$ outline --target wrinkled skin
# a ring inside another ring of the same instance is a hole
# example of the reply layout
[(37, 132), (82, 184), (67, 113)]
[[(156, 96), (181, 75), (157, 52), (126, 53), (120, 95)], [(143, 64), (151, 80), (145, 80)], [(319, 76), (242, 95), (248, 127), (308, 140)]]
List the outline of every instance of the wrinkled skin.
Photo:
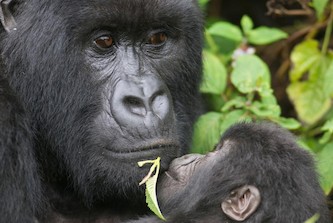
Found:
[[(44, 0), (12, 0), (9, 11), (16, 23), (15, 30), (4, 21), (3, 25), (8, 31), (1, 30), (0, 42), (1, 50), (1, 78), (5, 79), (16, 101), (7, 97), (0, 101), (20, 108), (26, 127), (16, 140), (8, 142), (11, 137), (10, 133), (0, 135), (0, 163), (7, 165), (0, 173), (0, 201), (6, 201), (4, 207), (0, 207), (1, 220), (5, 222), (34, 222), (36, 218), (41, 222), (100, 222), (104, 221), (115, 222), (147, 213), (143, 189), (138, 184), (147, 172), (148, 168), (139, 168), (136, 162), (161, 157), (162, 171), (167, 168), (171, 160), (186, 153), (190, 145), (193, 124), (200, 110), (198, 89), (201, 78), (202, 16), (195, 0)], [(1, 127), (14, 129), (23, 122), (16, 118), (11, 124), (1, 123)], [(7, 108), (0, 108), (0, 115), (9, 113)], [(15, 176), (27, 175), (21, 182)], [(22, 150), (27, 150), (29, 155), (20, 155)], [(5, 120), (11, 115), (3, 115)]]

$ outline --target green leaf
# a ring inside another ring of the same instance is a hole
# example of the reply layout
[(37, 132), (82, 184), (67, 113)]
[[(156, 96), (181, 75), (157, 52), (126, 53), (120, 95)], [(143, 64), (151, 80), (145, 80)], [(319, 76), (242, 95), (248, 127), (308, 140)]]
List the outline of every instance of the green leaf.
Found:
[(303, 223), (315, 223), (319, 220), (320, 216), (321, 215), (317, 214), (315, 215)]
[(330, 142), (332, 143), (326, 145), (323, 149), (318, 155), (317, 157), (318, 159), (318, 167), (319, 173), (321, 177), (321, 185), (326, 194), (328, 194), (330, 191), (333, 185), (333, 167), (332, 163), (333, 151), (333, 142)]
[(329, 0), (313, 0), (312, 5), (314, 8), (316, 12), (317, 16), (318, 19), (322, 19), (323, 18), (323, 14), (327, 5), (328, 1)]
[(246, 111), (242, 110), (235, 110), (231, 112), (227, 114), (226, 114), (223, 120), (220, 124), (220, 135), (226, 131), (229, 127), (237, 122), (244, 121), (246, 117), (244, 115)]
[(295, 130), (300, 128), (301, 127), (301, 123), (296, 120), (292, 118), (277, 117), (277, 118), (270, 119), (273, 121), (277, 123), (283, 127), (284, 128), (291, 130)]
[(243, 31), (245, 35), (248, 35), (251, 30), (252, 30), (254, 25), (253, 26), (253, 22), (252, 20), (249, 16), (245, 15), (244, 15), (241, 20), (241, 26)]
[(259, 95), (260, 93), (262, 103), (268, 105), (278, 105), (277, 100), (273, 93), (273, 91), (270, 87), (268, 88), (263, 88), (260, 92), (259, 90)]
[(288, 37), (288, 34), (279, 29), (266, 27), (259, 27), (248, 32), (248, 42), (255, 45), (263, 45), (270, 44), (279, 40), (284, 39)]
[(240, 92), (245, 94), (270, 88), (270, 72), (266, 64), (258, 57), (254, 55), (244, 55), (237, 58), (235, 62), (234, 69), (231, 75), (231, 81), (233, 84)]
[(331, 139), (332, 137), (332, 133), (329, 132), (325, 132), (323, 136), (320, 138), (319, 142), (320, 144), (324, 144), (328, 143)]
[(278, 105), (273, 105), (275, 104), (270, 105), (264, 104), (260, 102), (256, 101), (252, 103), (248, 108), (252, 113), (259, 117), (265, 118), (266, 117), (278, 117), (280, 114), (281, 113), (280, 108)]
[(215, 145), (219, 142), (220, 136), (220, 123), (221, 123), (223, 119), (223, 115), (221, 113), (213, 112), (209, 112), (199, 117), (198, 121), (195, 124), (194, 129), (194, 133), (192, 147), (192, 152), (204, 154), (213, 149)]
[[(144, 165), (148, 164), (152, 164), (152, 165), (149, 172), (139, 184), (139, 185), (146, 184), (146, 188), (145, 192), (146, 196), (146, 202), (148, 206), (160, 219), (165, 220), (165, 219), (160, 210), (157, 199), (156, 192), (156, 186), (159, 172), (160, 168), (160, 157), (159, 157), (155, 160), (150, 160), (138, 162), (139, 167), (141, 167)], [(152, 174), (155, 172), (154, 176)]]
[(290, 85), (287, 89), (287, 94), (288, 92), (289, 97), (295, 106), (297, 113), (300, 119), (308, 124), (313, 124), (319, 121), (329, 110), (331, 105), (331, 101), (329, 97), (322, 91), (322, 87), (316, 83), (307, 82), (305, 83), (294, 83)]
[(333, 133), (333, 119), (329, 120), (324, 124), (324, 126), (322, 128), (323, 131), (329, 131), (327, 132)]
[(234, 108), (240, 108), (245, 107), (246, 103), (246, 101), (247, 101), (245, 97), (236, 97), (232, 99), (228, 101), (227, 101), (221, 110), (222, 112), (226, 112)]
[(329, 141), (333, 135), (333, 119), (329, 120), (328, 120), (321, 129), (325, 133), (322, 138), (321, 138), (319, 142), (322, 144), (324, 144), (328, 142), (329, 142)]
[(293, 68), (290, 73), (290, 78), (292, 82), (294, 82), (298, 80), (308, 71), (321, 59), (321, 54), (318, 48), (319, 43), (315, 40), (307, 40), (296, 46), (291, 54), (291, 60), (293, 64)]
[(226, 68), (218, 58), (218, 57), (208, 51), (204, 51), (203, 53), (204, 61), (204, 71), (203, 80), (200, 89), (202, 93), (204, 93), (221, 94), (225, 89), (226, 88), (227, 76)]
[(230, 23), (226, 22), (217, 22), (213, 24), (207, 31), (209, 34), (219, 36), (228, 39), (232, 40), (235, 42), (239, 43), (241, 42), (243, 38), (241, 30), (236, 26)]

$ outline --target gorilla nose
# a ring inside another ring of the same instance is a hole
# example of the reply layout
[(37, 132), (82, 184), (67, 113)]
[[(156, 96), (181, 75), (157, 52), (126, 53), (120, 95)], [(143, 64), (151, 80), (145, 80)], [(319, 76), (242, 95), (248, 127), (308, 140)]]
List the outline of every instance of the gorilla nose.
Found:
[(126, 111), (131, 114), (134, 115), (145, 117), (146, 116), (148, 112), (152, 112), (152, 114), (156, 115), (158, 118), (163, 119), (169, 109), (169, 101), (167, 95), (163, 91), (159, 91), (150, 96), (144, 96), (138, 95), (134, 96), (132, 95), (125, 95), (123, 98), (121, 106), (123, 106), (125, 111)]
[(154, 126), (157, 128), (156, 124), (158, 124), (162, 121), (164, 122), (171, 118), (173, 112), (170, 93), (162, 81), (153, 77), (146, 77), (139, 80), (123, 80), (118, 83), (114, 92), (113, 97), (111, 100), (111, 110), (115, 119), (120, 125), (125, 126), (134, 127), (142, 123), (146, 126)]

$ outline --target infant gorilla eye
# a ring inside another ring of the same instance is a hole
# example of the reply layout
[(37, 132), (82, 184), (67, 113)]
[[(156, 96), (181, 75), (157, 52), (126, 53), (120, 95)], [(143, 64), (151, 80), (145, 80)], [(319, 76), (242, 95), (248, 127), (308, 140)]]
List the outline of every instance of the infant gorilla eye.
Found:
[(166, 34), (167, 33), (161, 32), (157, 33), (156, 33), (149, 37), (148, 42), (146, 43), (153, 45), (160, 45), (164, 43), (168, 38)]
[(114, 42), (112, 37), (109, 35), (103, 35), (105, 36), (101, 36), (94, 40), (94, 42), (96, 45), (98, 47), (102, 49), (107, 49), (113, 46)]

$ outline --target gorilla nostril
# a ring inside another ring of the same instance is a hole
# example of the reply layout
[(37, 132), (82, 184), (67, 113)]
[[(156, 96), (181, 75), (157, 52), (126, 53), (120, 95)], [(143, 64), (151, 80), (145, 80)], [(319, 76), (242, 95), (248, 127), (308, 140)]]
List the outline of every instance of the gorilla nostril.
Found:
[(147, 112), (146, 108), (142, 99), (139, 98), (134, 96), (127, 96), (123, 99), (123, 103), (125, 106), (131, 113), (136, 114), (141, 116), (145, 116)]
[(154, 114), (158, 116), (161, 119), (163, 119), (167, 114), (170, 110), (169, 100), (166, 92), (165, 92), (161, 90), (161, 91), (156, 92), (151, 98), (150, 103), (151, 108)]

